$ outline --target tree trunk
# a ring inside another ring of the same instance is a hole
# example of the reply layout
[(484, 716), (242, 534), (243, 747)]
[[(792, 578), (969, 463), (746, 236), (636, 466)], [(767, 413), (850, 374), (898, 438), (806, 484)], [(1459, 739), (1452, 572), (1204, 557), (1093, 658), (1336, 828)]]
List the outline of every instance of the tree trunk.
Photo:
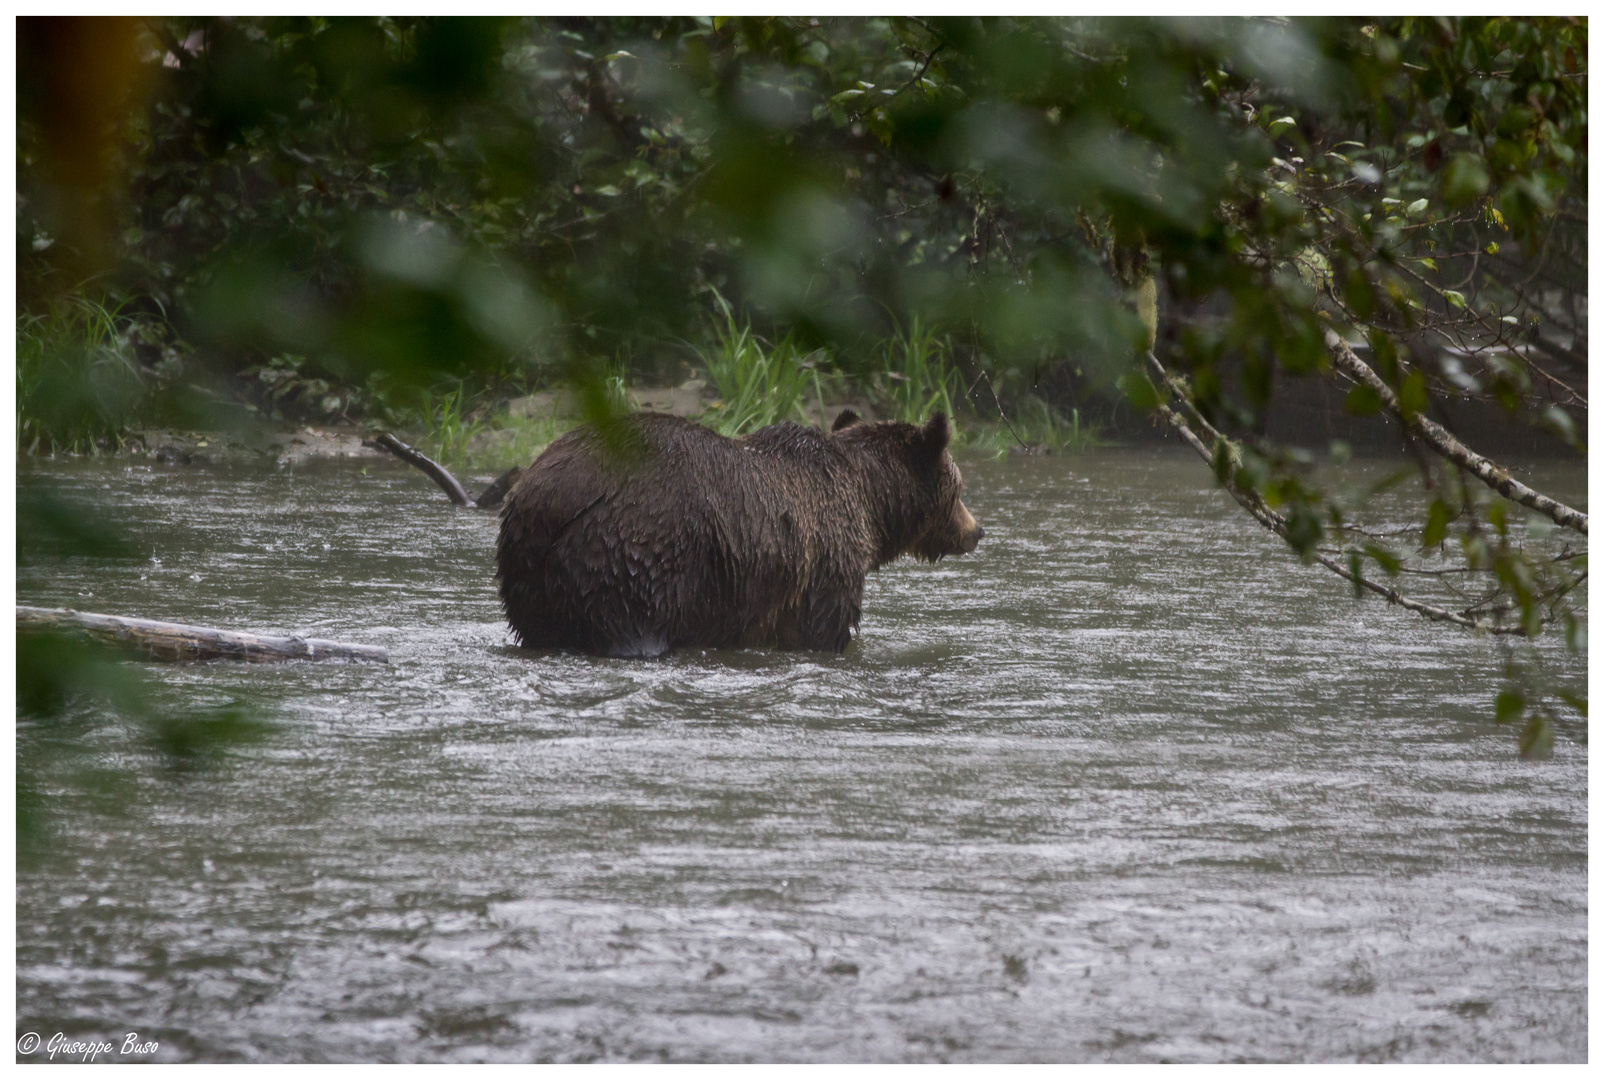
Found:
[(142, 619), (80, 612), (69, 609), (44, 609), (17, 604), (17, 626), (19, 631), (56, 631), (81, 635), (102, 643), (130, 650), (142, 658), (171, 662), (220, 659), (273, 662), (296, 659), (388, 663), (387, 649), (376, 646), (345, 644), (322, 639), (299, 637), (266, 637), (248, 633)]

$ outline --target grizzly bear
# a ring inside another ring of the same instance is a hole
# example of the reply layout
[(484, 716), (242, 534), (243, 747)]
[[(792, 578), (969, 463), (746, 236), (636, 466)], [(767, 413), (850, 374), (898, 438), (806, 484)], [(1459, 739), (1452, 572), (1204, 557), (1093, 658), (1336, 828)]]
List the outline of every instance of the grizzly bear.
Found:
[(929, 561), (974, 550), (984, 532), (960, 500), (962, 478), (948, 451), (950, 432), (947, 416), (937, 413), (922, 427), (902, 422), (864, 423), (848, 410), (829, 432), (786, 422), (733, 439), (668, 414), (634, 413), (600, 427), (583, 426), (556, 440), (521, 477), (503, 507), (497, 551), (500, 596), (518, 643), (526, 647), (571, 649), (615, 657), (654, 657), (677, 647), (742, 647), (843, 651), (859, 621), (866, 573), (906, 554)]

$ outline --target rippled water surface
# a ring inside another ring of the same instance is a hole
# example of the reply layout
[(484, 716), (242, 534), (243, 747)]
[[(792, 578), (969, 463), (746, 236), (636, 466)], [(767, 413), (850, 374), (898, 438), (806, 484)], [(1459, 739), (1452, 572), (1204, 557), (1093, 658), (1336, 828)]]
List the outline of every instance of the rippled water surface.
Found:
[[(390, 666), (212, 664), (145, 668), (172, 710), (250, 701), (274, 726), (213, 762), (176, 770), (135, 730), (103, 723), (76, 734), (86, 753), (54, 755), (36, 725), (20, 730), (22, 761), (37, 770), (51, 828), (42, 856), (18, 869), (16, 1030), (153, 1037), (162, 1058), (212, 1060), (1586, 1060), (1586, 749), (1562, 739), (1548, 763), (1521, 762), (1512, 732), (1489, 722), (1505, 649), (1365, 601), (1295, 559), (1230, 504), (1198, 462), (1160, 451), (1102, 451), (1078, 457), (966, 464), (967, 503), (987, 530), (979, 553), (935, 567), (904, 562), (871, 576), (860, 638), (845, 656), (695, 651), (643, 663), (522, 652), (509, 646), (491, 581), (495, 517), (452, 508), (423, 476), (396, 463), (335, 463), (289, 470), (44, 463), (25, 473), (89, 498), (129, 530), (139, 557), (117, 563), (33, 560), (18, 571), (19, 602), (387, 645)], [(1580, 502), (1585, 474), (1548, 468), (1544, 482)]]

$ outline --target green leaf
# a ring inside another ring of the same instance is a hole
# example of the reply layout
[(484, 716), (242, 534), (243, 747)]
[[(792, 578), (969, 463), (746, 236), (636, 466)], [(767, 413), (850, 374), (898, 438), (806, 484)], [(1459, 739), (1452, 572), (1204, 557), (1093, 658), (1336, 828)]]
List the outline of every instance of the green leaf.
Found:
[(1495, 701), (1495, 722), (1501, 724), (1508, 723), (1520, 717), (1525, 709), (1525, 697), (1517, 690), (1504, 690), (1497, 694)]
[(1521, 612), (1523, 629), (1527, 636), (1534, 638), (1541, 632), (1542, 624), (1542, 613), (1535, 599), (1528, 594), (1524, 595), (1517, 593), (1521, 598)]
[(271, 730), (247, 704), (236, 700), (228, 705), (202, 709), (189, 713), (174, 713), (164, 710), (152, 719), (152, 733), (157, 744), (171, 757), (180, 761), (187, 761), (222, 751), (230, 745), (253, 741)]
[(1443, 541), (1446, 535), (1448, 525), (1451, 519), (1448, 508), (1441, 499), (1435, 499), (1431, 504), (1428, 510), (1427, 523), (1423, 531), (1421, 541), (1423, 548), (1435, 547)]
[[(1396, 344), (1390, 334), (1380, 330), (1371, 330), (1366, 333), (1366, 339), (1371, 349), (1375, 367), (1384, 379), (1390, 382), (1396, 381), (1399, 376)], [(1396, 283), (1389, 278), (1388, 282), (1389, 288)]]
[(1478, 155), (1462, 153), (1456, 155), (1441, 174), (1440, 189), (1443, 200), (1449, 207), (1463, 206), (1485, 195), (1489, 187), (1489, 178), (1486, 165)]
[(1552, 723), (1545, 715), (1537, 714), (1531, 717), (1519, 738), (1519, 745), (1521, 757), (1528, 760), (1545, 760), (1551, 756), (1555, 735)]
[(1494, 501), (1487, 509), (1487, 517), (1489, 522), (1501, 536), (1508, 535), (1508, 525), (1507, 504), (1501, 500)]
[(1406, 213), (1410, 216), (1416, 216), (1424, 212), (1429, 204), (1429, 200), (1425, 198), (1420, 198), (1409, 204), (1406, 208)]
[(1135, 409), (1142, 412), (1152, 411), (1159, 403), (1160, 399), (1156, 388), (1143, 372), (1131, 372), (1122, 377), (1121, 381), (1128, 400)]
[(1417, 369), (1409, 372), (1398, 389), (1398, 399), (1400, 411), (1407, 417), (1423, 412), (1428, 404), (1424, 374)]
[(1401, 561), (1397, 555), (1383, 546), (1372, 544), (1365, 544), (1364, 550), (1383, 570), (1389, 577), (1396, 577), (1401, 569)]
[(1374, 311), (1374, 291), (1367, 276), (1362, 268), (1355, 266), (1344, 277), (1344, 299), (1348, 306), (1359, 319), (1368, 319)]
[(1585, 719), (1588, 714), (1588, 702), (1586, 697), (1564, 690), (1558, 690), (1555, 695), (1572, 707)]
[(1452, 306), (1459, 309), (1463, 309), (1467, 306), (1463, 293), (1456, 290), (1443, 290), (1442, 294), (1445, 300)]
[(1376, 390), (1365, 384), (1358, 384), (1347, 394), (1345, 408), (1350, 415), (1361, 416), (1374, 415), (1381, 410), (1383, 403), (1381, 396)]
[(1580, 448), (1580, 439), (1576, 423), (1569, 413), (1557, 405), (1550, 405), (1543, 413), (1541, 419), (1544, 426), (1569, 445)]
[(1309, 557), (1324, 535), (1323, 527), (1320, 521), (1305, 503), (1294, 506), (1288, 518), (1286, 537), (1290, 545), (1302, 556)]

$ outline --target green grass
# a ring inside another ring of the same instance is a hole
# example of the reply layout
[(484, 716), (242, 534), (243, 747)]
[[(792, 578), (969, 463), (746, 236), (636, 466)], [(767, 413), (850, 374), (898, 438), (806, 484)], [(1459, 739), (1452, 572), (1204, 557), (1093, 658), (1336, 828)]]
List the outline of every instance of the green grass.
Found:
[(629, 371), (627, 363), (617, 359), (580, 368), (570, 385), (574, 394), (580, 417), (588, 423), (602, 423), (614, 417), (634, 411), (638, 407), (628, 391)]
[(715, 340), (713, 345), (700, 351), (700, 359), (718, 396), (700, 420), (724, 435), (735, 436), (786, 420), (812, 423), (805, 404), (809, 397), (822, 402), (825, 383), (818, 366), (825, 359), (822, 350), (803, 354), (789, 337), (766, 348), (748, 324), (738, 325), (728, 302), (715, 292), (714, 296), (723, 321), (715, 324)]
[(485, 427), (482, 410), (476, 410), (465, 386), (459, 383), (453, 390), (442, 393), (431, 402), (425, 413), (425, 431), (421, 448), (441, 463), (458, 462), (466, 456), (471, 441), (476, 434)]
[[(939, 410), (954, 420), (954, 446), (1000, 455), (1020, 442), (1069, 453), (1095, 443), (1097, 433), (1073, 410), (1066, 416), (1028, 395), (1009, 416), (1013, 430), (995, 418), (969, 412), (951, 341), (917, 317), (876, 348), (869, 373), (850, 380), (822, 349), (805, 353), (790, 336), (772, 343), (760, 338), (717, 291), (711, 341), (696, 351), (718, 399), (697, 419), (731, 437), (786, 420), (820, 423), (824, 403), (866, 399), (881, 417), (921, 424)], [(81, 291), (56, 298), (44, 311), (20, 315), (17, 324), (17, 435), (19, 451), (93, 453), (119, 445), (128, 429), (171, 407), (182, 388), (140, 365), (132, 342), (149, 328), (129, 317), (121, 306)], [(366, 388), (344, 387), (308, 368), (301, 357), (280, 357), (240, 373), (263, 383), (274, 419), (280, 402), (292, 411), (315, 409), (325, 415), (365, 413), (449, 468), (497, 471), (528, 462), (579, 420), (565, 416), (512, 417), (500, 410), (503, 389), (455, 381), (407, 393), (370, 382)], [(573, 388), (580, 418), (595, 419), (632, 410), (625, 365), (612, 363), (582, 369)]]
[(115, 443), (146, 400), (151, 377), (138, 362), (129, 334), (130, 324), (120, 305), (77, 292), (52, 299), (44, 312), (17, 316), (16, 413), (18, 449), (25, 452), (56, 451), (94, 453), (102, 442)]
[(373, 420), (379, 427), (391, 429), (422, 453), (448, 467), (465, 462), (475, 436), (488, 429), (489, 393), (472, 391), (466, 383), (458, 381), (421, 391), (413, 390), (401, 395), (380, 387), (370, 387), (369, 402)]
[[(567, 388), (572, 396), (561, 412), (555, 398), (548, 414), (535, 416), (513, 416), (506, 412), (502, 402), (496, 402), (494, 408), (481, 406), (466, 434), (452, 440), (447, 424), (440, 424), (445, 456), (441, 461), (468, 469), (501, 473), (515, 465), (528, 466), (549, 444), (581, 422), (594, 422), (633, 411), (638, 407), (629, 393), (627, 367), (614, 361), (585, 370)], [(443, 420), (448, 417), (444, 409), (437, 411)]]
[(500, 474), (515, 465), (528, 466), (553, 441), (578, 424), (577, 419), (552, 417), (502, 417), (493, 422), (467, 449), (460, 462), (464, 468)]
[(1066, 416), (1035, 395), (1026, 395), (1005, 422), (1000, 419), (994, 421), (980, 420), (971, 421), (964, 429), (964, 445), (973, 451), (987, 455), (1001, 457), (1020, 445), (1045, 448), (1055, 453), (1077, 453), (1099, 443), (1098, 431), (1095, 425), (1084, 423), (1077, 408)]
[(894, 337), (885, 343), (880, 353), (883, 370), (871, 376), (876, 396), (885, 409), (888, 418), (913, 423), (923, 423), (933, 412), (940, 411), (956, 420), (955, 403), (963, 399), (962, 377), (953, 362), (950, 342), (915, 316), (906, 332), (899, 326)]

